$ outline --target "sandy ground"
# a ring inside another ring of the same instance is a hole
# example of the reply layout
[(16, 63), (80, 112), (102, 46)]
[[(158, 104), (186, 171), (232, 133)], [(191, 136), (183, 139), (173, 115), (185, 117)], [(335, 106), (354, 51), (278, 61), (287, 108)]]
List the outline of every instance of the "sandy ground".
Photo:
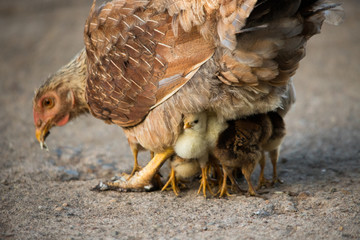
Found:
[[(53, 129), (48, 141), (50, 152), (41, 151), (34, 135), (32, 108), (33, 91), (53, 72), (68, 61), (82, 46), (83, 25), (91, 2), (86, 0), (67, 1), (43, 0), (2, 0), (0, 4), (0, 79), (0, 134), (0, 239), (139, 239), (143, 238), (168, 239), (360, 239), (360, 83), (358, 77), (360, 73), (360, 1), (348, 0), (344, 2), (347, 18), (340, 27), (324, 26), (322, 34), (315, 37), (308, 44), (307, 56), (294, 79), (297, 89), (297, 103), (286, 118), (288, 133), (283, 146), (279, 162), (280, 176), (285, 183), (271, 188), (265, 195), (268, 200), (237, 195), (224, 199), (212, 198), (206, 199), (196, 194), (197, 183), (189, 190), (182, 191), (180, 197), (175, 197), (172, 192), (129, 193), (107, 192), (98, 193), (88, 190), (101, 180), (108, 179), (115, 174), (132, 169), (132, 157), (121, 129), (115, 126), (106, 125), (90, 116), (82, 117), (65, 127)], [(147, 152), (140, 156), (142, 165), (150, 158)], [(266, 176), (272, 175), (269, 168)], [(253, 179), (259, 174), (257, 169)]]

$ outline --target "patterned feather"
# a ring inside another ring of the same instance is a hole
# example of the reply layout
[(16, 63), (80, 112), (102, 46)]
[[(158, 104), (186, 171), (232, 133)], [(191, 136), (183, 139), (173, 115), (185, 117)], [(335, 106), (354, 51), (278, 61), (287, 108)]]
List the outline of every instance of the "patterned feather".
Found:
[(95, 10), (94, 3), (85, 27), (85, 39), (89, 77), (86, 84), (86, 95), (90, 110), (93, 115), (108, 122), (115, 123), (125, 128), (125, 133), (132, 139), (136, 139), (144, 148), (158, 152), (174, 144), (180, 131), (182, 114), (207, 110), (215, 112), (221, 118), (227, 120), (236, 119), (249, 115), (271, 111), (287, 103), (283, 99), (291, 85), (290, 81), (305, 53), (305, 46), (308, 39), (318, 31), (330, 10), (339, 7), (324, 1), (250, 0), (181, 0), (135, 1), (114, 0)]

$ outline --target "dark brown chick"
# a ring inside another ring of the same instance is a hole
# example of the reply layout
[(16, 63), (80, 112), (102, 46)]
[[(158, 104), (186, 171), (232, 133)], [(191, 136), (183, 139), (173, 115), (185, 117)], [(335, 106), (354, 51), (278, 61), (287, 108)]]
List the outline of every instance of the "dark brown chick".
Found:
[(265, 156), (265, 152), (269, 152), (273, 166), (273, 182), (277, 181), (276, 163), (278, 158), (279, 148), (285, 134), (285, 125), (282, 117), (277, 112), (270, 112), (266, 114), (258, 114), (246, 118), (228, 122), (229, 126), (219, 137), (217, 144), (213, 151), (214, 156), (218, 159), (223, 169), (223, 178), (222, 185), (220, 189), (220, 197), (228, 194), (226, 182), (228, 176), (234, 188), (238, 186), (233, 176), (233, 169), (240, 168), (248, 184), (248, 193), (252, 196), (257, 195), (251, 181), (251, 175), (258, 163), (260, 163), (261, 169), (259, 187), (264, 185), (268, 181), (264, 178)]
[[(233, 176), (233, 170), (236, 168), (240, 168), (248, 184), (248, 191), (250, 195), (257, 195), (251, 181), (251, 175), (254, 169), (260, 160), (262, 154), (260, 146), (261, 137), (261, 126), (253, 121), (246, 119), (242, 119), (234, 121), (228, 121), (228, 128), (219, 136), (217, 144), (212, 153), (219, 161), (223, 169), (223, 180), (220, 189), (219, 196), (222, 197), (229, 194), (227, 190), (227, 178), (229, 177), (233, 187), (238, 185)], [(262, 117), (262, 115), (258, 115), (256, 116)]]
[[(259, 182), (258, 189), (264, 186), (269, 187), (269, 182), (271, 186), (272, 185), (277, 182), (283, 183), (278, 177), (277, 174), (277, 163), (281, 144), (286, 134), (285, 121), (284, 123), (283, 117), (281, 117), (279, 113), (275, 112), (270, 112), (265, 116), (271, 121), (271, 126), (266, 128), (261, 128), (266, 132), (265, 136), (269, 138), (263, 142), (261, 146), (262, 150), (262, 156), (259, 162), (261, 169), (259, 178)], [(272, 182), (270, 182), (264, 177), (265, 162), (265, 152), (268, 152), (272, 164), (273, 170)]]

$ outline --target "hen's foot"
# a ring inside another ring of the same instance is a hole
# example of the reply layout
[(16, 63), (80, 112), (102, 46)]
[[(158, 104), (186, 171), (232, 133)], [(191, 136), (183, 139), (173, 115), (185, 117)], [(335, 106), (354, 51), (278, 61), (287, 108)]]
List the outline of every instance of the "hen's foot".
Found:
[(174, 151), (171, 147), (163, 152), (155, 154), (154, 158), (152, 158), (150, 162), (142, 169), (138, 172), (135, 172), (133, 176), (130, 178), (121, 177), (115, 181), (109, 182), (100, 182), (93, 190), (105, 191), (105, 190), (130, 191), (149, 191), (154, 189), (158, 185), (158, 181), (156, 175), (162, 165), (174, 152)]
[(143, 168), (139, 165), (138, 164), (134, 165), (133, 169), (130, 175), (125, 173), (122, 174), (122, 176), (123, 176), (128, 180), (133, 176), (134, 176), (135, 173), (141, 171), (142, 169)]

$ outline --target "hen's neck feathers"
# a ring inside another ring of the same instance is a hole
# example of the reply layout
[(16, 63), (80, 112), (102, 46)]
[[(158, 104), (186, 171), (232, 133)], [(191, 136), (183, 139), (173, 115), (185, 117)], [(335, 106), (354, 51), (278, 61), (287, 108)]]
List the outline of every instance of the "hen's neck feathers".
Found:
[(73, 92), (75, 99), (75, 103), (70, 113), (70, 119), (74, 118), (84, 113), (89, 113), (89, 108), (86, 100), (85, 93), (85, 89), (87, 76), (86, 55), (85, 49), (82, 49), (70, 62), (61, 68), (55, 73), (49, 77), (43, 85), (37, 90), (35, 95), (34, 102), (36, 102), (45, 94), (50, 91), (54, 91), (58, 93), (63, 91), (67, 91), (71, 90)]

